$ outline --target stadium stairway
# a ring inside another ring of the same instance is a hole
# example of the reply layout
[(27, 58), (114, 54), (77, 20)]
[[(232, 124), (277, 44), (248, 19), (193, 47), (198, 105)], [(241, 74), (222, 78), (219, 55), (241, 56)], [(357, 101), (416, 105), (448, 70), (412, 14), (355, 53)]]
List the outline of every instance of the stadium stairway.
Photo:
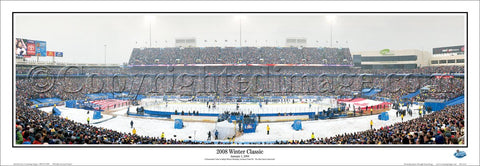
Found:
[(412, 93), (409, 94), (401, 97), (401, 99), (410, 99), (420, 94), (420, 90), (419, 88), (416, 92)]

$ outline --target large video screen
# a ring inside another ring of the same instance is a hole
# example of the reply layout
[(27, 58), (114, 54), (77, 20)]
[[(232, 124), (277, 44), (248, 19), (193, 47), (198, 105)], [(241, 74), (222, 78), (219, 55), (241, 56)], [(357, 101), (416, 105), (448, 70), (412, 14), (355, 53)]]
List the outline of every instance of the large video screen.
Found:
[(15, 55), (21, 57), (40, 56), (47, 56), (46, 47), (46, 41), (42, 41), (32, 40), (28, 39), (16, 38), (15, 43)]
[(27, 56), (27, 48), (25, 39), (17, 38), (16, 37), (15, 44), (15, 55), (18, 56)]

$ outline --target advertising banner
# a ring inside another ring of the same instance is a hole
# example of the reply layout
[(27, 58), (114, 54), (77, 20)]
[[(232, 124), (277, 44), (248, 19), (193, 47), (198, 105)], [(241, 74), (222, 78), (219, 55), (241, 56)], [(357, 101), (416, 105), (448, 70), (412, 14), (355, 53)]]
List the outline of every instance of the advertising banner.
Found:
[(441, 78), (446, 79), (450, 79), (455, 77), (451, 75), (446, 75), (444, 76), (434, 76), (438, 79), (443, 79)]
[(464, 45), (460, 45), (462, 46), (455, 46), (445, 47), (433, 48), (433, 54), (437, 54), (452, 53), (461, 53), (459, 52), (463, 53), (464, 51)]
[(34, 40), (28, 40), (27, 38), (26, 42), (27, 46), (27, 55), (30, 56), (35, 56), (36, 54), (35, 55), (36, 51), (35, 42)]
[(55, 56), (58, 57), (63, 57), (63, 52), (55, 52)]
[(36, 56), (47, 56), (46, 51), (46, 42), (44, 41), (35, 41), (35, 52)]
[(55, 56), (55, 52), (53, 51), (47, 51), (47, 56), (51, 56), (51, 57)]

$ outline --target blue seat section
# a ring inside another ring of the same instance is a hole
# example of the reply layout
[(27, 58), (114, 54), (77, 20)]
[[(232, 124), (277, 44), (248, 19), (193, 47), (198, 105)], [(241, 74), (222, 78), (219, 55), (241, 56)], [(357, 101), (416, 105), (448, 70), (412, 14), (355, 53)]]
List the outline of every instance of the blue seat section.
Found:
[(57, 105), (62, 105), (64, 102), (59, 98), (40, 98), (36, 99), (30, 99), (30, 101), (32, 101), (34, 105), (31, 107), (33, 108), (37, 106), (40, 107), (45, 107)]
[(420, 89), (419, 89), (413, 93), (411, 93), (401, 97), (401, 99), (410, 99), (420, 94)]
[(366, 89), (362, 89), (362, 92), (364, 96), (372, 96), (382, 91), (382, 89), (378, 89), (364, 88)]
[(459, 104), (463, 104), (465, 100), (464, 96), (463, 95), (456, 98), (446, 102), (446, 106), (451, 106)]
[(460, 96), (448, 101), (439, 103), (431, 102), (425, 102), (424, 105), (425, 108), (430, 107), (432, 108), (432, 111), (438, 111), (444, 109), (445, 106), (450, 106), (464, 103), (464, 95)]

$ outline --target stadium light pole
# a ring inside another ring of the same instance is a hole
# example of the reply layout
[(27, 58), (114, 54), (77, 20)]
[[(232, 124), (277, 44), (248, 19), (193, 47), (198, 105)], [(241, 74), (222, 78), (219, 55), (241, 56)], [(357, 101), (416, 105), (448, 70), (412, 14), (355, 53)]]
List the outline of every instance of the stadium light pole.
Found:
[(151, 31), (152, 23), (155, 19), (155, 16), (151, 15), (147, 15), (145, 16), (145, 20), (149, 25), (149, 41), (150, 41), (149, 45), (151, 45), (148, 47), (152, 48), (152, 40)]
[(243, 54), (242, 41), (241, 43), (242, 39), (242, 17), (240, 17), (240, 28), (239, 32), (240, 42), (241, 56), (243, 59)]
[(241, 51), (241, 57), (243, 57), (243, 53), (242, 42), (242, 23), (243, 19), (247, 18), (243, 15), (237, 15), (236, 18), (237, 16), (237, 20), (238, 18), (240, 22), (239, 27), (239, 37), (240, 41), (239, 43)]
[(327, 15), (326, 17), (327, 21), (330, 25), (330, 43), (332, 49), (333, 47), (333, 25), (335, 22), (336, 16), (334, 15)]

